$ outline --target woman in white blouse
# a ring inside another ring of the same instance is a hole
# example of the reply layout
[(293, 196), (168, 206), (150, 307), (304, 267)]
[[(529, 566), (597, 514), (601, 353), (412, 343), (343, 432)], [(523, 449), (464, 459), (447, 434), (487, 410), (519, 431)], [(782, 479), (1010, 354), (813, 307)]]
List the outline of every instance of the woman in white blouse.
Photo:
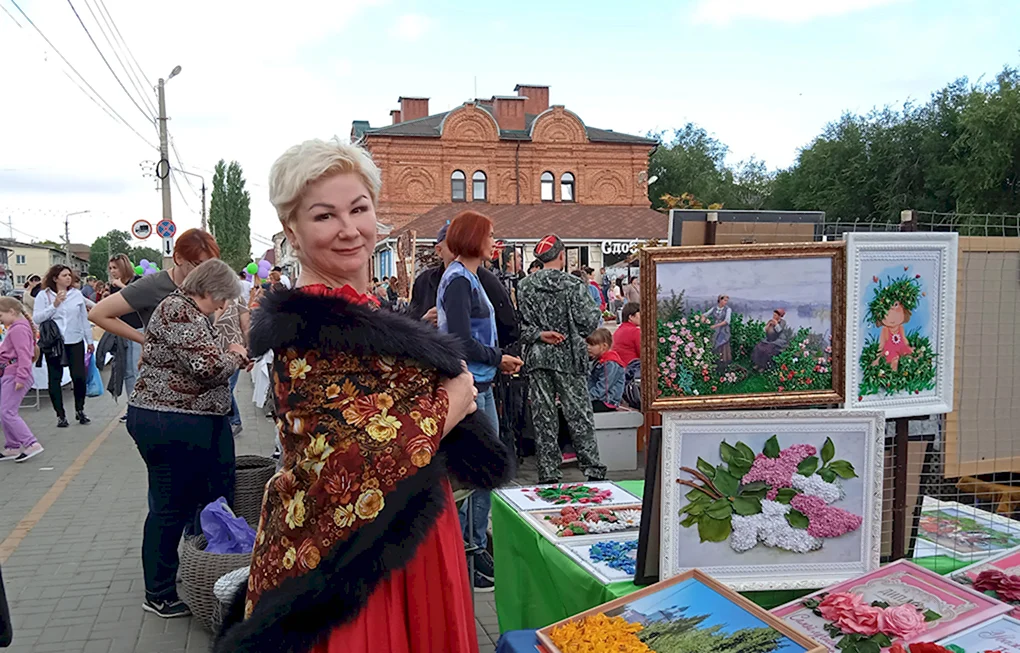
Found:
[(78, 289), (72, 287), (74, 280), (70, 267), (58, 264), (49, 269), (43, 280), (43, 290), (37, 295), (33, 313), (34, 322), (40, 327), (48, 320), (53, 320), (64, 339), (64, 355), (60, 357), (46, 357), (48, 372), (48, 390), (51, 401), (58, 418), (58, 427), (66, 428), (68, 423), (64, 409), (61, 384), (64, 366), (69, 366), (73, 385), (77, 421), (82, 425), (91, 423), (84, 411), (86, 392), (86, 369), (85, 364), (86, 348), (89, 353), (95, 352), (91, 326), (87, 314), (89, 302)]

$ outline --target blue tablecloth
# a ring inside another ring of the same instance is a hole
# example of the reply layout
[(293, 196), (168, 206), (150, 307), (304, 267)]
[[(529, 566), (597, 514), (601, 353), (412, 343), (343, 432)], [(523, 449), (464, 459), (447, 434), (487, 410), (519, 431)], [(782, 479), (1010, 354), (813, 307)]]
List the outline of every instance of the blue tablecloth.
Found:
[(536, 636), (536, 630), (517, 630), (513, 631), (508, 631), (502, 635), (497, 643), (496, 649), (496, 653), (536, 653), (539, 642)]

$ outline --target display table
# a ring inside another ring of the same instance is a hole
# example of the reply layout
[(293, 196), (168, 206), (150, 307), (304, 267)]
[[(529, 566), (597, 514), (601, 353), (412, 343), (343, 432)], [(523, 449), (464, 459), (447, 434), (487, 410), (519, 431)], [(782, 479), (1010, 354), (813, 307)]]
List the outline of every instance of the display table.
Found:
[[(491, 514), (493, 535), (492, 541), (495, 564), (495, 603), (501, 633), (525, 629), (538, 629), (640, 589), (634, 582), (620, 582), (603, 585), (536, 531), (507, 503), (493, 494)], [(767, 610), (808, 594), (811, 590), (778, 590), (759, 592), (747, 592), (742, 594)], [(941, 574), (947, 574), (969, 564), (941, 556), (912, 560), (918, 564)], [(642, 497), (644, 481), (618, 481), (619, 486)]]

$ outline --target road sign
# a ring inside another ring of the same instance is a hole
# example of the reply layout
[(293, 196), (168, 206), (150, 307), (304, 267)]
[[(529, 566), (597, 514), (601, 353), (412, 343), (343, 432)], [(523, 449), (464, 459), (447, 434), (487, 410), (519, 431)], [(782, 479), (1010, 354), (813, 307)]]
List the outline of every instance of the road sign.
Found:
[(172, 257), (174, 249), (174, 240), (173, 236), (164, 236), (163, 238), (162, 253), (164, 257)]
[(167, 238), (172, 238), (176, 233), (176, 226), (174, 222), (170, 220), (162, 220), (157, 224), (156, 229), (157, 233), (162, 237)]
[(132, 224), (131, 231), (134, 237), (140, 239), (146, 239), (152, 234), (152, 225), (147, 220), (141, 219), (136, 221)]

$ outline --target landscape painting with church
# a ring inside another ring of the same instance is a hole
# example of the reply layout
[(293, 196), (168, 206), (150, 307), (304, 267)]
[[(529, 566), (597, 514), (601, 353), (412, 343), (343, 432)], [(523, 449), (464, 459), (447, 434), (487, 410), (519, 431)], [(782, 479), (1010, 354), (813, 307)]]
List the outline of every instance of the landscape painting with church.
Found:
[[(753, 402), (761, 397), (788, 398), (787, 403), (820, 403), (823, 398), (816, 393), (839, 393), (839, 373), (843, 363), (841, 301), (835, 289), (843, 280), (834, 250), (813, 255), (748, 257), (706, 256), (654, 262), (654, 307), (655, 314), (654, 355), (656, 401), (676, 399), (690, 404), (741, 398)], [(669, 254), (656, 253), (656, 259)], [(737, 407), (731, 401), (724, 407)]]

